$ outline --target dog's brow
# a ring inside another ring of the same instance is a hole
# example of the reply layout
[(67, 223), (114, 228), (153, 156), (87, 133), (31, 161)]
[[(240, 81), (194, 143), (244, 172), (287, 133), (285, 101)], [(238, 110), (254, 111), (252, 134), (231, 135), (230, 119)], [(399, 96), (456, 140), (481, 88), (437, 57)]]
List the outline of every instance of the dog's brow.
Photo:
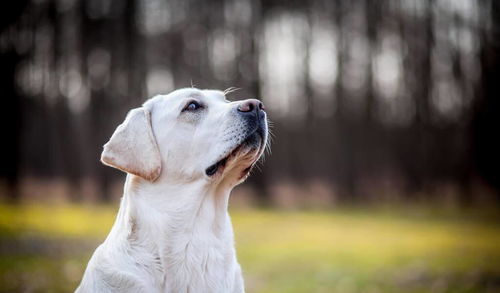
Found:
[(226, 96), (225, 96), (224, 92), (220, 91), (213, 91), (211, 95), (209, 96), (212, 97), (213, 97), (218, 100), (221, 101), (227, 102)]
[(205, 96), (199, 93), (192, 93), (190, 94), (186, 97), (183, 99), (183, 103), (184, 102), (191, 99), (202, 100), (203, 100), (204, 97)]

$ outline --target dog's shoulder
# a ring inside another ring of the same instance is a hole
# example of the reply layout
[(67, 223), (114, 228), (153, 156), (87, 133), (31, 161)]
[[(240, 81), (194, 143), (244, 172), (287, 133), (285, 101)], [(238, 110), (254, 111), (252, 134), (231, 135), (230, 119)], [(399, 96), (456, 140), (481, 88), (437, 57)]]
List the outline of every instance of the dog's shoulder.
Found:
[(156, 292), (158, 288), (153, 288), (147, 284), (153, 284), (156, 282), (146, 282), (148, 278), (148, 274), (142, 274), (141, 270), (137, 269), (137, 264), (127, 263), (122, 262), (128, 258), (117, 256), (113, 257), (114, 254), (110, 254), (102, 245), (97, 248), (88, 265), (80, 285), (76, 291), (80, 293), (93, 292)]

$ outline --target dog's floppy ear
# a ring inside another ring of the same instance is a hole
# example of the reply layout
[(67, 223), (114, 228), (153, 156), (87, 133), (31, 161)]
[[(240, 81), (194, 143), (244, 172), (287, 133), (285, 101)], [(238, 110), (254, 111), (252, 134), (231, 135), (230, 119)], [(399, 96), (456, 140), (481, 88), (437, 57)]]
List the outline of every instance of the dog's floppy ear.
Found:
[(161, 170), (161, 159), (159, 150), (152, 130), (150, 113), (145, 107), (142, 107), (131, 110), (128, 114), (124, 122), (118, 126), (108, 142), (104, 145), (104, 149), (101, 156), (101, 160), (104, 164), (141, 177), (150, 181), (156, 180), (160, 174)]

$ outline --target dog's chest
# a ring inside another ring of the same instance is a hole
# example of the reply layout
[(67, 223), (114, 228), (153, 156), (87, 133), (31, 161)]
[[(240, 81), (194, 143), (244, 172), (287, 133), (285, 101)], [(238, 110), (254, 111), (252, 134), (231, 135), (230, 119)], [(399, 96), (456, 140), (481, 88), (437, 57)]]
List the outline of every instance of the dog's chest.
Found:
[(167, 243), (163, 251), (165, 270), (163, 276), (164, 292), (229, 292), (234, 282), (234, 274), (236, 262), (234, 251), (228, 243), (227, 239), (220, 239), (211, 235), (206, 235), (194, 232), (193, 234), (173, 236), (176, 240)]

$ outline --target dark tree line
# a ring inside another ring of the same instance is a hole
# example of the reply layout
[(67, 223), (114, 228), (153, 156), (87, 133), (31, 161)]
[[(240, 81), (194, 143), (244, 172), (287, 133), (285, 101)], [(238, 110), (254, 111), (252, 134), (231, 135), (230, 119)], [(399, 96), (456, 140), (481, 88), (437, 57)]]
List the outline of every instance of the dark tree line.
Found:
[(498, 78), (499, 74), (500, 6), (496, 1), (445, 1), (339, 0), (281, 1), (219, 0), (215, 1), (147, 0), (57, 0), (27, 1), (2, 4), (0, 34), (0, 80), (4, 96), (0, 126), (3, 133), (1, 175), (10, 196), (15, 198), (24, 178), (32, 177), (48, 179), (61, 178), (72, 186), (71, 194), (76, 201), (83, 196), (82, 181), (96, 182), (103, 200), (108, 199), (111, 183), (120, 178), (120, 173), (102, 166), (98, 160), (102, 146), (129, 109), (137, 106), (150, 95), (192, 85), (202, 88), (242, 88), (229, 98), (261, 97), (267, 105), (274, 124), (273, 154), (267, 159), (262, 172), (256, 172), (250, 181), (264, 201), (273, 193), (273, 186), (284, 181), (298, 186), (316, 179), (332, 187), (342, 201), (364, 201), (386, 187), (402, 196), (430, 196), (440, 186), (455, 186), (460, 202), (469, 203), (475, 199), (478, 184), (500, 189), (498, 143), (496, 138), (500, 114)]

